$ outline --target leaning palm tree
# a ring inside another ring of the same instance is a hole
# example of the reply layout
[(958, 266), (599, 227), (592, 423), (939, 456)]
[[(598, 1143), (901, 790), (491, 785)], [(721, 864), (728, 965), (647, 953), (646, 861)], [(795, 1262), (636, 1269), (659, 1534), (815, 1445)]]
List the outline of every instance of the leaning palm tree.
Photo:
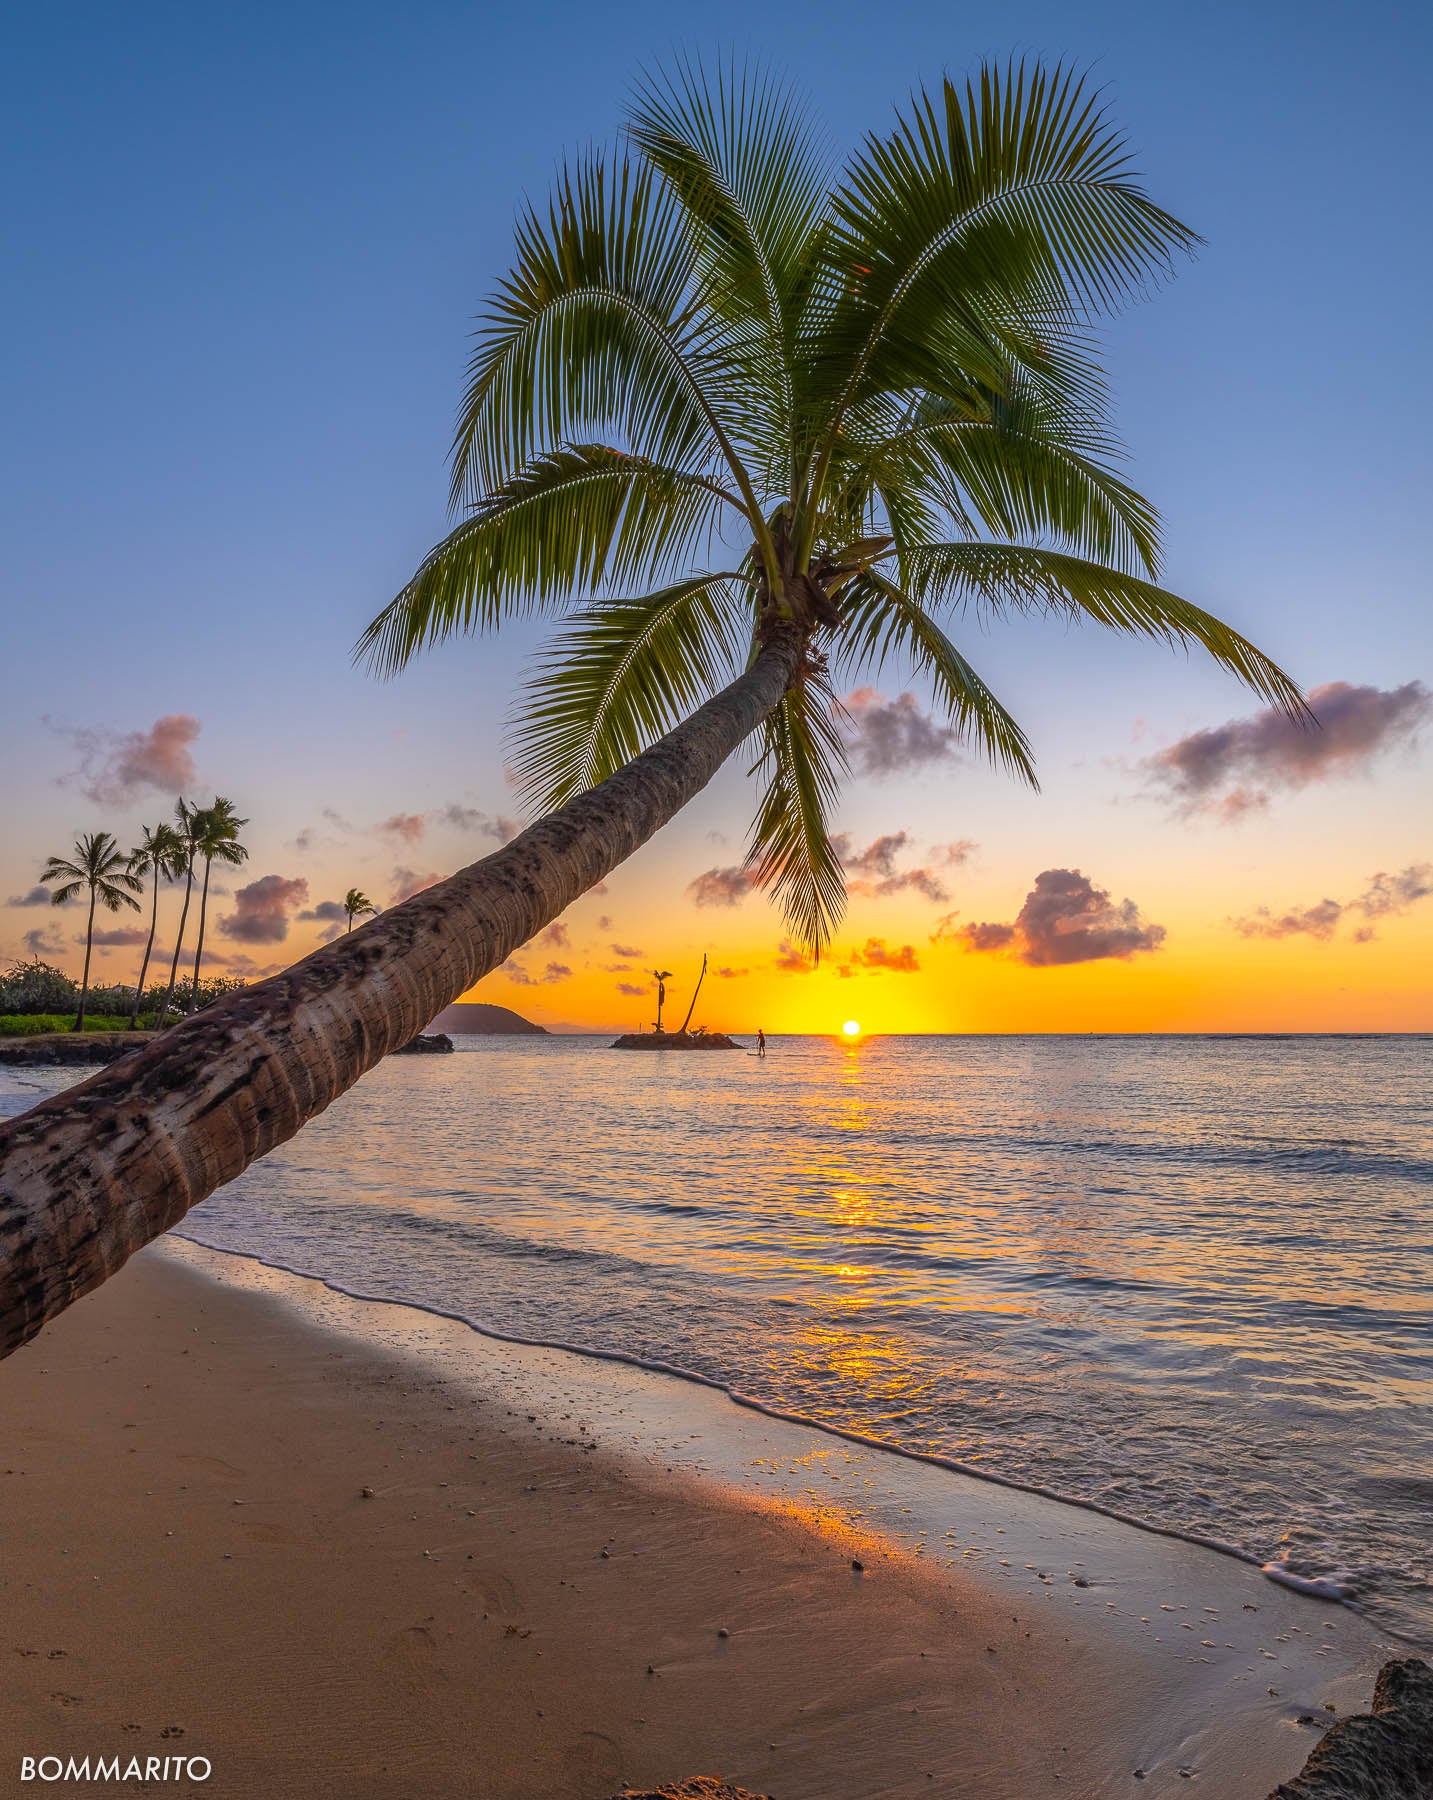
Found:
[(182, 846), (182, 870), (185, 880), (185, 888), (166, 991), (156, 1019), (156, 1029), (164, 1029), (172, 1003), (194, 884), (197, 845), (196, 823), (200, 809), (191, 805), (181, 796), (175, 802), (175, 830)]
[[(840, 916), (843, 880), (828, 826), (845, 763), (833, 701), (840, 681), (900, 658), (920, 672), (958, 730), (1023, 779), (1033, 779), (1029, 743), (954, 643), (951, 621), (1034, 610), (1201, 648), (1291, 714), (1303, 704), (1289, 678), (1234, 629), (1158, 585), (1158, 518), (1116, 471), (1091, 329), (1096, 314), (1152, 287), (1196, 240), (1142, 191), (1099, 101), (1064, 71), (987, 69), (967, 88), (947, 82), (834, 172), (791, 98), (764, 78), (685, 67), (641, 87), (621, 152), (588, 155), (561, 173), (550, 206), (520, 218), (515, 263), (483, 316), (454, 448), (452, 493), (465, 515), (363, 637), (362, 655), (391, 674), (426, 647), (538, 611), (567, 616), (518, 713), (516, 763), (532, 797), (555, 808), (505, 847), (269, 980), (215, 1005), (158, 1043), (0, 1130), (0, 1230), (19, 1253), (0, 1274), (0, 1342), (17, 1343), (205, 1195), (293, 1132), (622, 862), (691, 799), (754, 732), (762, 771), (750, 862), (816, 953)], [(63, 1222), (91, 1208), (107, 1221), (75, 1247)]]
[(351, 932), (356, 918), (377, 915), (378, 909), (368, 896), (360, 890), (352, 887), (346, 894), (342, 904), (347, 920), (347, 930)]
[(130, 1028), (135, 1030), (143, 999), (145, 981), (157, 930), (157, 908), (161, 882), (177, 879), (184, 871), (186, 847), (178, 832), (165, 821), (155, 826), (144, 828), (141, 842), (130, 854), (130, 871), (149, 870), (152, 881), (152, 899), (151, 920), (129, 1020)]
[(87, 890), (89, 896), (84, 965), (77, 1015), (72, 1029), (78, 1033), (84, 1030), (93, 942), (94, 919), (97, 904), (114, 913), (127, 906), (139, 911), (139, 902), (133, 896), (142, 890), (142, 883), (132, 872), (128, 861), (109, 832), (98, 832), (77, 837), (71, 858), (49, 857), (41, 873), (41, 883), (53, 886), (51, 901), (55, 906), (64, 905)]
[(204, 868), (198, 931), (188, 1012), (191, 1016), (198, 1008), (200, 975), (212, 863), (217, 860), (229, 866), (240, 866), (247, 858), (249, 850), (238, 841), (238, 833), (249, 821), (237, 816), (231, 801), (217, 795), (211, 806), (200, 810), (193, 818), (194, 858), (203, 860)]

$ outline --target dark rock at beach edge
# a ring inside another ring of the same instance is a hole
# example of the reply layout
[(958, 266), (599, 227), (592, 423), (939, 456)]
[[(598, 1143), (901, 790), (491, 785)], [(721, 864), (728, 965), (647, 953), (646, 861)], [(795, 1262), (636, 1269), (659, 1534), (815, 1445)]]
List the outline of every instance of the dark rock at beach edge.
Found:
[(1371, 1712), (1340, 1720), (1319, 1740), (1297, 1778), (1276, 1788), (1268, 1800), (1428, 1800), (1433, 1794), (1433, 1668), (1419, 1658), (1388, 1661), (1377, 1676)]
[(653, 1032), (626, 1034), (618, 1038), (610, 1047), (624, 1049), (651, 1050), (736, 1050), (743, 1047), (724, 1034), (707, 1032), (695, 1034)]
[(0, 1065), (10, 1066), (103, 1065), (114, 1061), (131, 1050), (152, 1041), (155, 1034), (149, 1031), (84, 1033), (62, 1032), (0, 1039)]
[(451, 1038), (444, 1033), (427, 1035), (421, 1034), (398, 1048), (393, 1054), (445, 1054), (454, 1052), (454, 1046)]

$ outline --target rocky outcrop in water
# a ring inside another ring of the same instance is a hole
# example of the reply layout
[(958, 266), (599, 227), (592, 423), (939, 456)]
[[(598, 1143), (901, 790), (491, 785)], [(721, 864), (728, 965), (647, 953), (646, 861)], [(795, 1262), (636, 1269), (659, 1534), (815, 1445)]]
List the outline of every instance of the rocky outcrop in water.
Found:
[(421, 1034), (398, 1048), (391, 1054), (445, 1054), (454, 1052), (453, 1041), (445, 1034)]
[(1433, 1668), (1418, 1658), (1386, 1662), (1377, 1677), (1371, 1713), (1346, 1718), (1332, 1727), (1313, 1750), (1299, 1776), (1275, 1789), (1268, 1800), (1433, 1800)]
[(735, 1041), (721, 1033), (705, 1032), (681, 1033), (649, 1032), (623, 1035), (613, 1043), (612, 1048), (650, 1050), (705, 1050), (724, 1049), (733, 1050), (741, 1048)]

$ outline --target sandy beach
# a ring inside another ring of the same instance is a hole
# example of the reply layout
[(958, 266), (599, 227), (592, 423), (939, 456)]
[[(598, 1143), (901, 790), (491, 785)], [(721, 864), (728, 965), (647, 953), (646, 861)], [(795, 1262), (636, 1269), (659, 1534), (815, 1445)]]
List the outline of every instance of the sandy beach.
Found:
[(214, 1772), (195, 1792), (239, 1797), (480, 1795), (497, 1800), (600, 1800), (622, 1788), (716, 1773), (782, 1800), (862, 1800), (922, 1794), (1022, 1797), (1190, 1792), (1252, 1800), (1297, 1769), (1331, 1711), (1362, 1707), (1384, 1647), (1354, 1614), (1283, 1590), (1232, 1560), (1072, 1509), (751, 1414), (691, 1384), (556, 1352), (514, 1348), (410, 1309), (364, 1304), (300, 1279), (174, 1241), (147, 1252), (0, 1369), (5, 1456), (0, 1792), (17, 1791), (21, 1755), (202, 1754)]

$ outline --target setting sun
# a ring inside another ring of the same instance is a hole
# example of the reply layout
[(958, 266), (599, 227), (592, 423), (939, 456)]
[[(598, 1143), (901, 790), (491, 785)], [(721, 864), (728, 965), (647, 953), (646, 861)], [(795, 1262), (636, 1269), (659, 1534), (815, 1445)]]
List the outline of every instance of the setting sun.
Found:
[(848, 1020), (843, 1024), (842, 1031), (845, 1036), (854, 1038), (860, 1034), (860, 1027), (859, 1022), (852, 1020)]

